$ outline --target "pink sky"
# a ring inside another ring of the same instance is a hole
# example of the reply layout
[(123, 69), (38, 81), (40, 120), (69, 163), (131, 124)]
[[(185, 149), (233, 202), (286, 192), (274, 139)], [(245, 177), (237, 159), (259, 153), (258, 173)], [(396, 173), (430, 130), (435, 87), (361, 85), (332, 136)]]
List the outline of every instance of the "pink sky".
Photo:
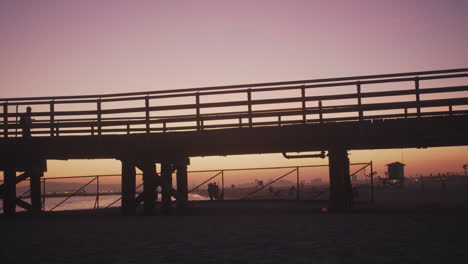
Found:
[[(303, 79), (453, 68), (464, 68), (468, 66), (467, 1), (439, 1), (425, 0), (403, 1), (273, 1), (116, 1), (66, 1), (2, 0), (0, 4), (0, 77), (1, 97), (69, 95), (125, 92), (258, 82)], [(407, 170), (414, 173), (442, 170), (461, 170), (461, 165), (468, 162), (465, 148), (452, 148), (449, 150), (407, 150), (414, 165), (408, 164)], [(250, 166), (251, 157), (194, 159), (193, 168), (213, 168), (219, 165), (234, 167)], [(352, 154), (351, 159), (355, 162), (379, 159), (379, 169), (383, 171), (383, 165), (401, 157), (401, 150)], [(50, 174), (72, 174), (80, 162), (49, 162)], [(256, 156), (257, 163), (267, 166), (293, 163), (274, 155)], [(111, 172), (119, 172), (118, 163), (109, 161), (87, 166), (91, 169), (97, 168)], [(294, 164), (324, 163), (323, 161), (295, 160)], [(435, 156), (440, 157), (427, 168), (425, 161)]]

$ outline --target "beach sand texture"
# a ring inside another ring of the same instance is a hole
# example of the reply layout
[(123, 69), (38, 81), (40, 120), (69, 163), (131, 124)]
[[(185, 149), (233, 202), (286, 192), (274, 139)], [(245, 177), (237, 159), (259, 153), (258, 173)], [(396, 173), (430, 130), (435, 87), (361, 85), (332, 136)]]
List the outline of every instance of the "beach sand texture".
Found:
[(22, 214), (12, 218), (0, 217), (1, 234), (0, 245), (1, 263), (203, 263), (448, 263), (468, 263), (468, 251), (465, 246), (468, 239), (468, 201), (466, 184), (458, 183), (449, 185), (444, 192), (437, 183), (427, 183), (423, 193), (418, 185), (410, 185), (403, 188), (376, 188), (376, 205), (368, 204), (368, 191), (364, 188), (354, 209), (347, 213), (322, 212), (322, 208), (327, 207), (327, 200), (305, 201), (285, 200), (261, 200), (193, 201), (188, 208), (180, 209), (174, 208), (167, 216), (156, 210), (156, 216), (142, 216), (141, 207), (135, 217), (120, 217), (120, 208), (94, 210), (50, 212), (40, 217), (33, 217)]
[[(404, 211), (364, 211), (344, 214), (322, 213), (318, 210), (305, 210), (306, 205), (294, 206), (295, 202), (284, 202), (278, 212), (257, 210), (254, 205), (241, 212), (233, 210), (234, 204), (222, 210), (226, 213), (210, 213), (209, 209), (199, 211), (198, 215), (183, 214), (175, 216), (152, 216), (120, 217), (116, 208), (96, 216), (81, 213), (67, 214), (62, 212), (52, 216), (1, 218), (2, 234), (0, 253), (3, 263), (205, 263), (466, 263), (468, 255), (466, 244), (468, 233), (466, 209), (410, 212)], [(257, 206), (263, 206), (271, 201), (258, 201)], [(207, 207), (209, 202), (197, 202), (203, 204), (194, 206)]]

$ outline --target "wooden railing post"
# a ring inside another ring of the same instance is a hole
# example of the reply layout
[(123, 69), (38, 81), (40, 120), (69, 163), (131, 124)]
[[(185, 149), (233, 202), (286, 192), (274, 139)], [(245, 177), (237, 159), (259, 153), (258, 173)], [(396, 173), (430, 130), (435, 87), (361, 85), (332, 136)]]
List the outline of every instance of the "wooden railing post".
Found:
[(416, 99), (417, 115), (417, 116), (419, 119), (421, 115), (420, 102), (420, 92), (419, 81), (419, 77), (415, 77), (415, 81)]
[(127, 135), (131, 134), (130, 133), (130, 122), (128, 119), (127, 124)]
[(7, 138), (8, 136), (8, 102), (5, 102), (3, 105), (3, 117), (4, 133), (4, 138)]
[(54, 118), (54, 102), (52, 102), (54, 101), (50, 102), (50, 136), (53, 137), (55, 133), (55, 127), (54, 123), (55, 125)]
[(247, 91), (248, 107), (248, 112), (249, 128), (252, 128), (252, 105), (251, 101), (252, 101), (251, 93), (251, 89), (249, 88)]
[(305, 92), (305, 87), (302, 87), (301, 90), (302, 107), (302, 115), (303, 125), (306, 125), (307, 123), (306, 113), (306, 109)]
[(101, 104), (101, 100), (100, 97), (97, 101), (97, 123), (98, 135), (101, 136), (102, 134), (102, 113)]
[(321, 99), (318, 103), (319, 111), (319, 116), (320, 124), (324, 123), (323, 122), (323, 111), (322, 102)]
[(357, 83), (357, 97), (358, 101), (359, 117), (359, 121), (362, 121), (363, 119), (362, 103), (361, 92), (361, 84), (359, 80)]
[(149, 134), (150, 132), (150, 119), (149, 102), (149, 96), (146, 96), (145, 99), (145, 117), (146, 129), (146, 133)]
[(196, 94), (196, 121), (197, 131), (200, 131), (201, 130), (200, 115), (200, 96), (198, 92)]
[(18, 103), (16, 106), (16, 116), (15, 120), (16, 118), (15, 122), (16, 126), (15, 131), (15, 137), (18, 137), (18, 124), (19, 126), (18, 117), (19, 119), (18, 110)]

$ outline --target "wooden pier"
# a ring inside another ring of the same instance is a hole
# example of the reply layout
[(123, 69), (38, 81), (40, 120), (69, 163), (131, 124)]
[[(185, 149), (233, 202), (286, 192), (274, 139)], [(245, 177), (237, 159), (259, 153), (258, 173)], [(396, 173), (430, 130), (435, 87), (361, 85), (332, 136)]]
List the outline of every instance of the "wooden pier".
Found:
[[(0, 186), (0, 194), (3, 199), (4, 215), (14, 215), (16, 204), (35, 214), (42, 213), (40, 179), (47, 169), (46, 162), (52, 159), (119, 159), (122, 163), (122, 214), (135, 215), (138, 201), (143, 201), (145, 214), (152, 214), (156, 199), (160, 194), (165, 208), (169, 208), (172, 196), (182, 207), (187, 200), (187, 169), (189, 157), (243, 154), (327, 151), (330, 168), (330, 209), (345, 210), (353, 205), (347, 150), (364, 149), (414, 148), (468, 145), (468, 69), (447, 70), (281, 82), (118, 94), (1, 99), (3, 112), (0, 128), (3, 132), (0, 142), (0, 168), (4, 173), (4, 184)], [(31, 205), (16, 197), (16, 183), (30, 179), (31, 191)], [(23, 136), (25, 128), (19, 121), (25, 116), (24, 111), (10, 111), (32, 106), (31, 116), (34, 120), (30, 128), (30, 136)], [(143, 193), (136, 197), (135, 184), (136, 167), (143, 172)], [(383, 91), (365, 91), (366, 87), (384, 84), (389, 87)], [(435, 88), (424, 83), (435, 80), (439, 81)], [(172, 176), (175, 171), (177, 186), (172, 186)], [(319, 88), (328, 88), (327, 92), (314, 93)], [(266, 99), (259, 95), (277, 94)], [(156, 171), (156, 164), (161, 164), (161, 172)], [(240, 111), (229, 110), (240, 107), (244, 109)], [(161, 186), (161, 194), (157, 193), (157, 186)], [(409, 84), (411, 88), (401, 89)], [(217, 99), (209, 102), (214, 95)]]

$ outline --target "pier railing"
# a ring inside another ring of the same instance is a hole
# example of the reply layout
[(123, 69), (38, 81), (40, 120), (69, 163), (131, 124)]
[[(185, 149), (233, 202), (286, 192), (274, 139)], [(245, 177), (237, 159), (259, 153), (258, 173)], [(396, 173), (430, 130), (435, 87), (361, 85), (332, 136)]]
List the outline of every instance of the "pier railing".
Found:
[(4, 98), (0, 100), (2, 110), (0, 128), (3, 137), (20, 137), (22, 128), (20, 121), (27, 106), (31, 106), (33, 122), (31, 132), (33, 136), (98, 135), (148, 133), (164, 133), (174, 131), (200, 131), (212, 129), (245, 128), (268, 126), (302, 125), (344, 121), (359, 121), (390, 118), (420, 118), (426, 116), (468, 115), (468, 68), (458, 69), (349, 77), (237, 85), (129, 93), (92, 95), (19, 98)]

